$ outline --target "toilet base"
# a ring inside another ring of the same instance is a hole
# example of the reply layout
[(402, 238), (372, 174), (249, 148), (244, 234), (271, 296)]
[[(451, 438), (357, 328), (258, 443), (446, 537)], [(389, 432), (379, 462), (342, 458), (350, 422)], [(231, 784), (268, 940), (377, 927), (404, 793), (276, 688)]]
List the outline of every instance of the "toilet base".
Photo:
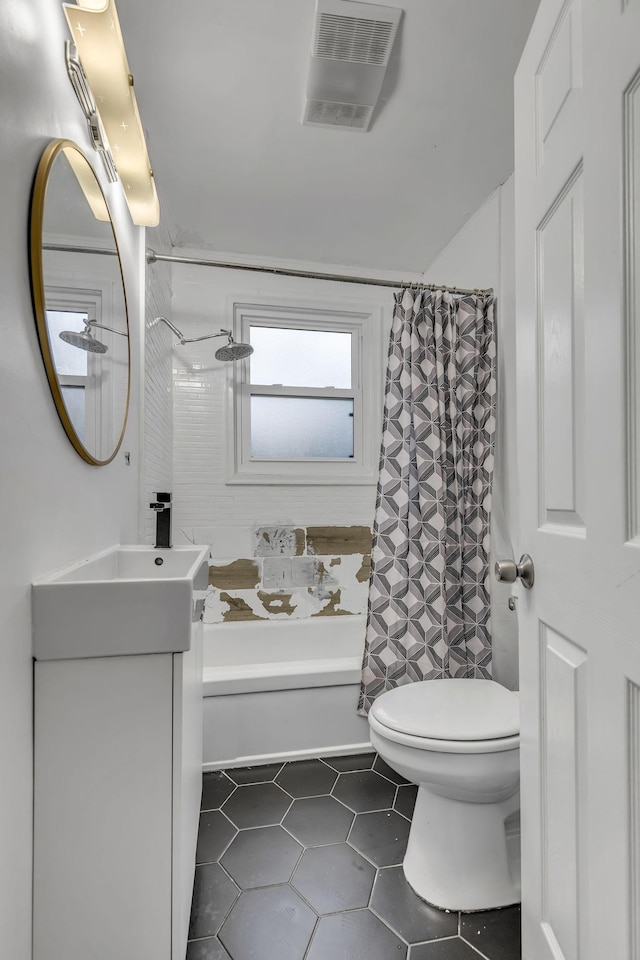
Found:
[(408, 883), (420, 898), (441, 909), (472, 912), (497, 908), (520, 903), (520, 872), (517, 858), (509, 855), (509, 847), (513, 848), (513, 836), (508, 843), (504, 821), (519, 808), (519, 791), (506, 800), (496, 803), (473, 803), (445, 798), (432, 793), (421, 784), (418, 793), (403, 868)]

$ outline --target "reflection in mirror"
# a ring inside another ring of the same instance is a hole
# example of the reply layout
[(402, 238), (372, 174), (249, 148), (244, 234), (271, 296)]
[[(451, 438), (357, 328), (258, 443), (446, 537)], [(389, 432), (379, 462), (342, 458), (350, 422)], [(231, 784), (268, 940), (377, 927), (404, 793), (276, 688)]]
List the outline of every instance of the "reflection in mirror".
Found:
[(44, 151), (36, 174), (31, 211), (31, 266), (33, 295), (40, 345), (53, 397), (63, 426), (77, 451), (87, 462), (98, 465), (110, 462), (119, 448), (126, 424), (129, 396), (129, 328), (120, 260), (107, 205), (93, 170), (82, 153), (70, 140), (55, 140)]

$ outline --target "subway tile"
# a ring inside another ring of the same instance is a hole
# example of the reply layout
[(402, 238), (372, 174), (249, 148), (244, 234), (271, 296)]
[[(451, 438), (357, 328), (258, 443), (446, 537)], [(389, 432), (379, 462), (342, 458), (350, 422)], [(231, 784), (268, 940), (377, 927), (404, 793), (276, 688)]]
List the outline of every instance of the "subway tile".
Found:
[(303, 529), (290, 526), (258, 527), (255, 532), (255, 555), (259, 557), (267, 557), (278, 556), (293, 557), (300, 556), (304, 553), (305, 545), (305, 534)]
[(263, 567), (262, 586), (267, 590), (276, 590), (293, 587), (292, 563), (291, 559), (287, 557), (272, 557), (268, 556), (263, 561)]
[(322, 561), (312, 557), (299, 557), (291, 560), (291, 565), (292, 583), (294, 587), (326, 586), (338, 584), (338, 582), (333, 573), (330, 572)]
[(309, 554), (321, 555), (370, 554), (372, 537), (371, 530), (368, 526), (319, 526), (307, 528), (307, 550)]
[(255, 588), (260, 581), (261, 573), (258, 565), (254, 560), (244, 559), (238, 559), (222, 564), (209, 564), (209, 584), (220, 589), (248, 589)]

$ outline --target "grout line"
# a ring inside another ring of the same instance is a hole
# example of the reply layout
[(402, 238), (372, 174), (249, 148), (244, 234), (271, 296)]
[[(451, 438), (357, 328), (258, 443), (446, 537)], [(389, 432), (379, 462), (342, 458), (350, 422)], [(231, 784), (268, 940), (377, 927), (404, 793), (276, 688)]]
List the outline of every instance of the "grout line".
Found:
[(303, 956), (303, 960), (309, 956), (309, 952), (317, 931), (320, 921), (320, 917), (318, 916), (310, 937), (306, 948)]
[[(391, 925), (389, 921), (376, 912), (369, 902), (368, 910), (388, 929), (403, 943), (406, 945), (409, 951), (412, 944), (407, 940)], [(375, 886), (375, 880), (374, 882), (374, 888)]]
[(483, 960), (491, 960), (488, 956), (480, 951), (474, 944), (469, 941), (460, 933), (460, 938), (463, 942), (469, 946), (477, 953), (479, 957), (483, 958)]

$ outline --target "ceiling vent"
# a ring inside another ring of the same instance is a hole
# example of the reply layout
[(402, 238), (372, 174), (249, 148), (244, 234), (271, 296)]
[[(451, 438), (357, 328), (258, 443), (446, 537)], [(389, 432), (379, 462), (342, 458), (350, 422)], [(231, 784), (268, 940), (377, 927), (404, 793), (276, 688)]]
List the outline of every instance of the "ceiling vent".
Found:
[(400, 9), (349, 0), (317, 0), (315, 24), (307, 86), (307, 98), (303, 119), (303, 124), (364, 131), (368, 129), (382, 86), (398, 26), (402, 13)]

